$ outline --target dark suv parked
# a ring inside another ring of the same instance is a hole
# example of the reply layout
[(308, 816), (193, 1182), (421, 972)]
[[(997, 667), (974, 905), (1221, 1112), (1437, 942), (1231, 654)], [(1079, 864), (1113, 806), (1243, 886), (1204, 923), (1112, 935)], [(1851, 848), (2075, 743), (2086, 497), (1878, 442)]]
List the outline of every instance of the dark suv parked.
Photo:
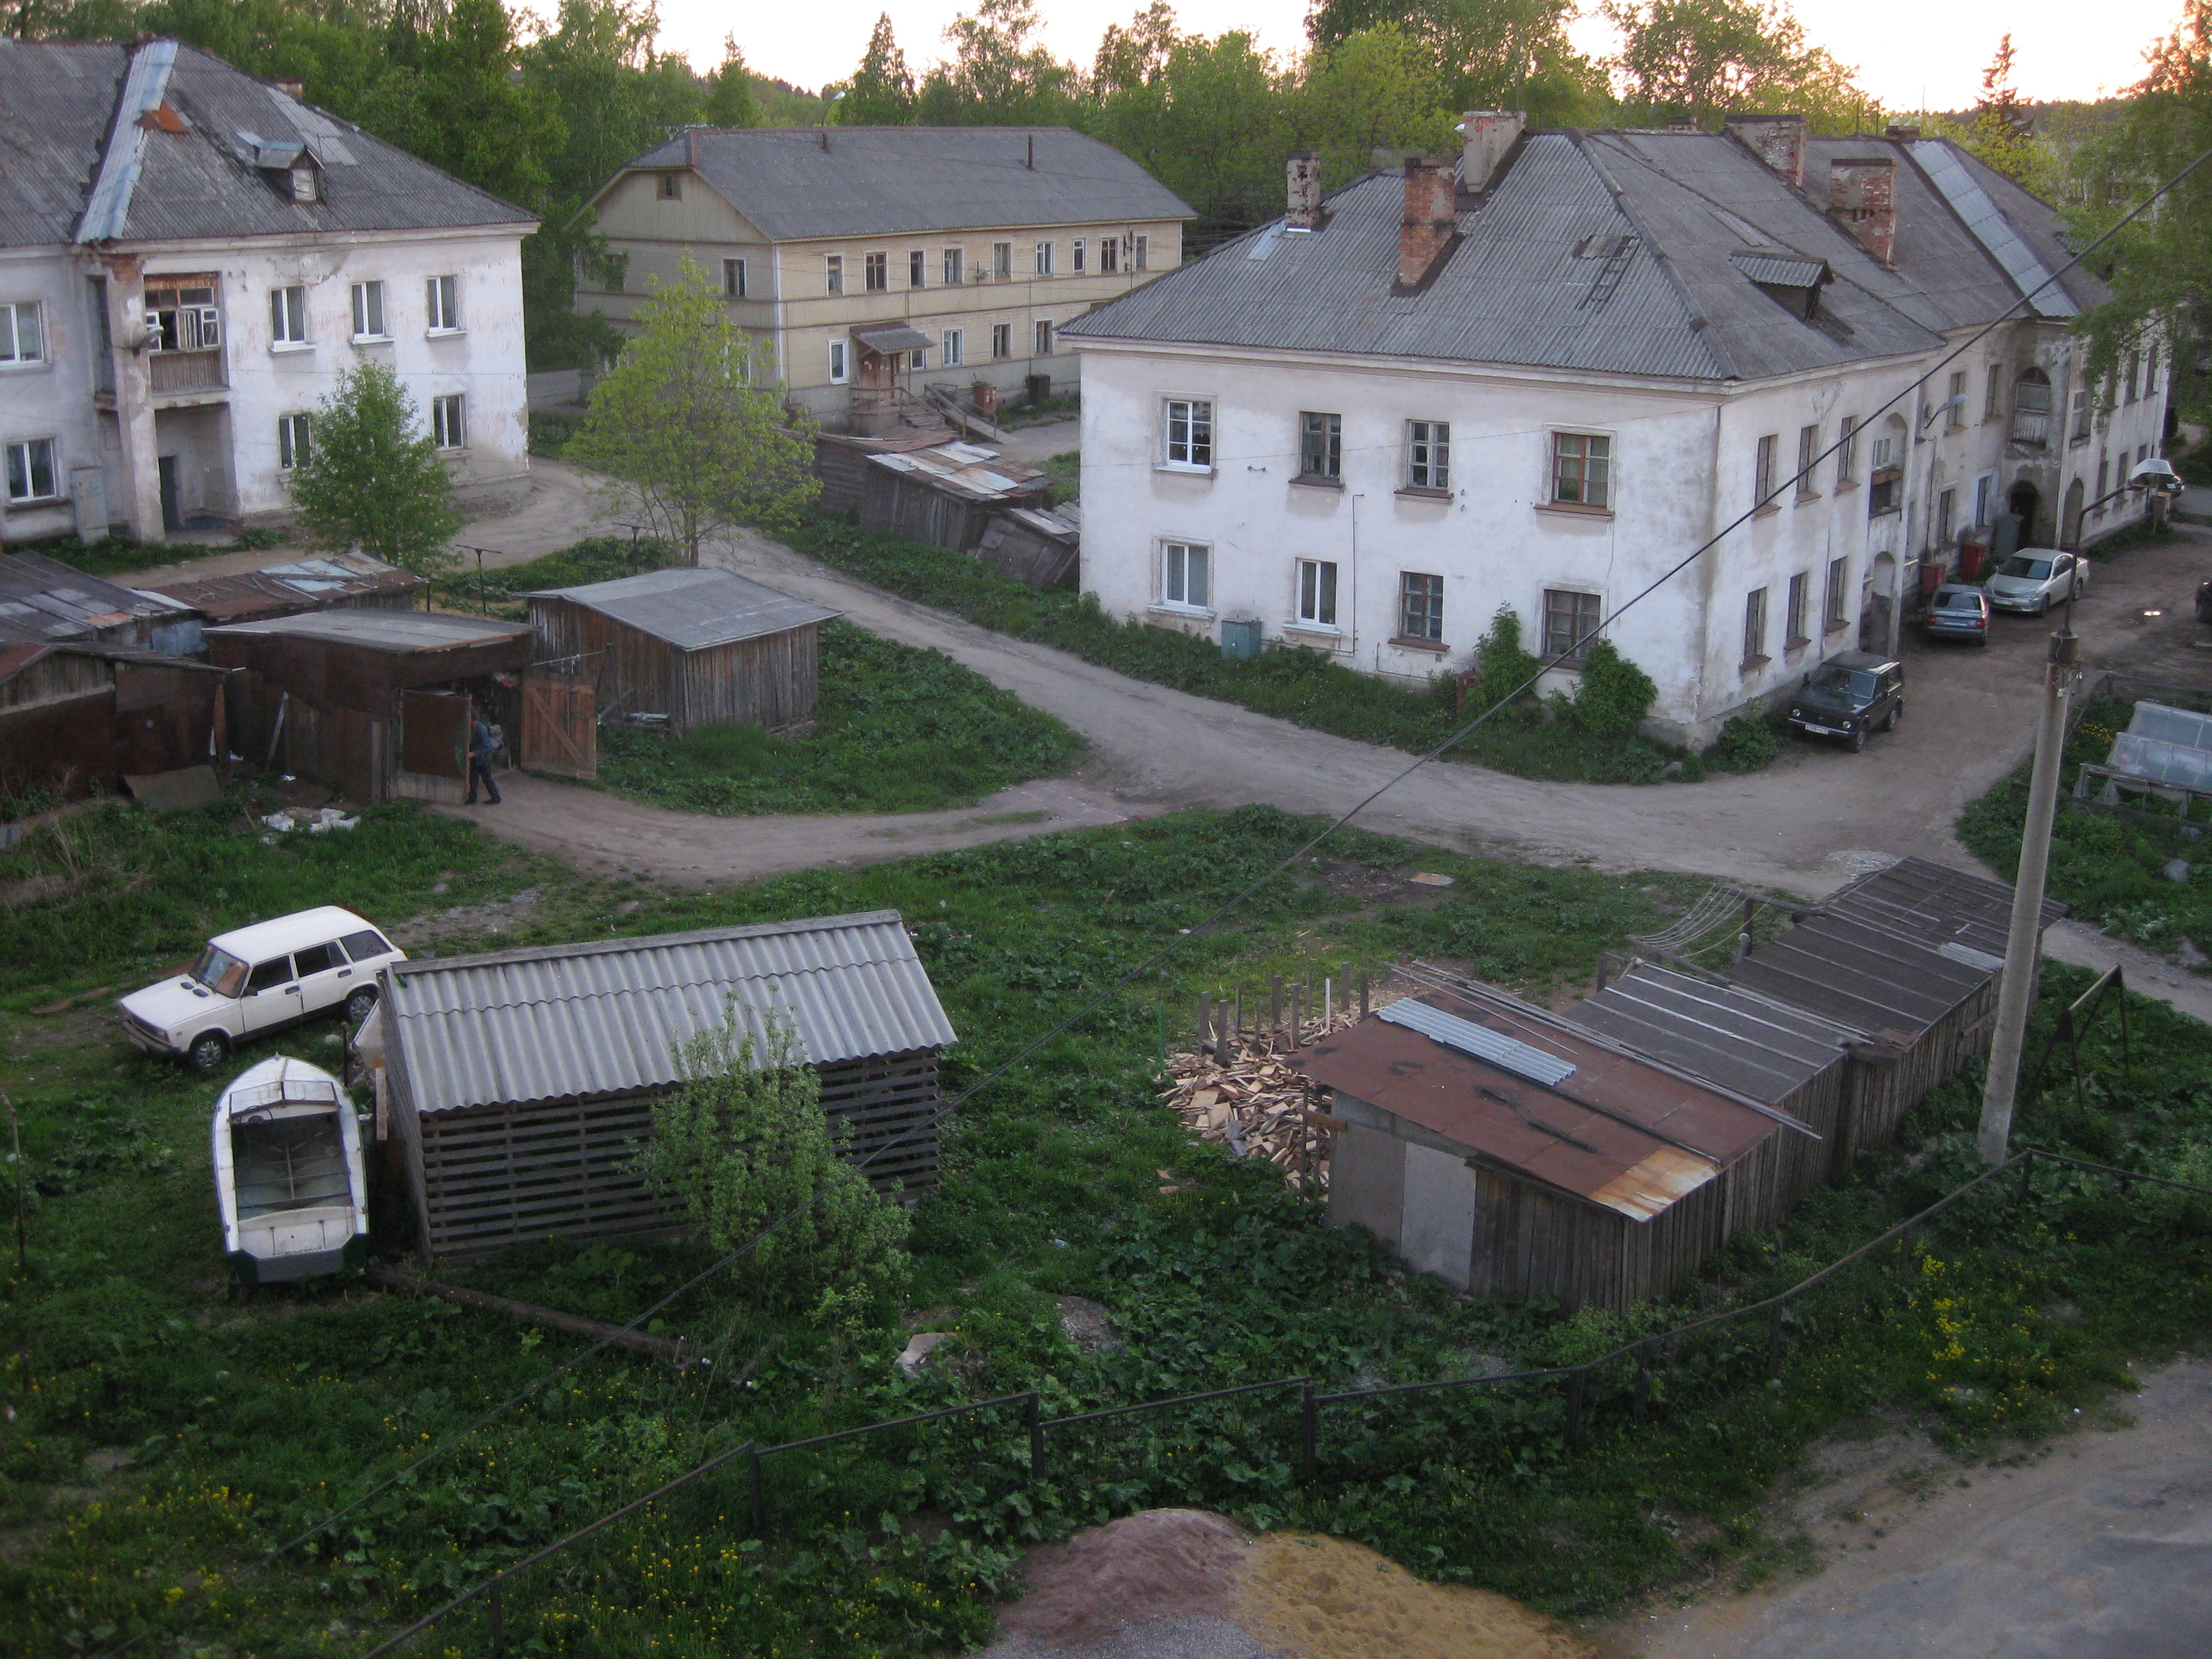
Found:
[(1831, 658), (1812, 671), (1790, 708), (1789, 726), (1808, 734), (1841, 738), (1855, 752), (1863, 750), (1869, 731), (1892, 731), (1903, 714), (1903, 670), (1897, 659), (1863, 652), (1850, 652)]

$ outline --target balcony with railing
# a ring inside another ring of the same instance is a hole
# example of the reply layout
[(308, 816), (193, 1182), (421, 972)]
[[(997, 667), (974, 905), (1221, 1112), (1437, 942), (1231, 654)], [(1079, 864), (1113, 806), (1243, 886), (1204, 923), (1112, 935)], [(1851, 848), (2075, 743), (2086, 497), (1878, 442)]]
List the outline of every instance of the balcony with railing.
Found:
[(222, 389), (227, 386), (222, 353), (219, 349), (186, 351), (161, 351), (149, 354), (150, 389), (155, 395)]
[(2025, 408), (2016, 408), (2012, 416), (2008, 440), (2013, 445), (2041, 451), (2048, 447), (2051, 434), (2051, 417), (2048, 412)]

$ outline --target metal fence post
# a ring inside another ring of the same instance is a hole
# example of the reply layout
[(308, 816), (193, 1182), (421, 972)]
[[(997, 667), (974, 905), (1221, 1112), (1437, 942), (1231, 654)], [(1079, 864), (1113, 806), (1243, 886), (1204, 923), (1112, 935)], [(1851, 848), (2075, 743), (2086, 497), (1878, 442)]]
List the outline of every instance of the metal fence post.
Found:
[(1582, 1437), (1582, 1414), (1585, 1381), (1585, 1370), (1579, 1367), (1570, 1372), (1567, 1399), (1565, 1438), (1570, 1449), (1578, 1448)]
[(1030, 1444), (1030, 1460), (1032, 1481), (1042, 1478), (1044, 1466), (1044, 1430), (1041, 1410), (1041, 1396), (1039, 1391), (1032, 1390), (1027, 1397), (1024, 1406)]
[(755, 1536), (765, 1538), (765, 1511), (762, 1461), (759, 1449), (756, 1446), (749, 1451), (750, 1504), (752, 1527)]
[(1302, 1418), (1301, 1452), (1304, 1479), (1313, 1480), (1317, 1472), (1317, 1443), (1318, 1406), (1315, 1389), (1310, 1378), (1302, 1383), (1301, 1414)]

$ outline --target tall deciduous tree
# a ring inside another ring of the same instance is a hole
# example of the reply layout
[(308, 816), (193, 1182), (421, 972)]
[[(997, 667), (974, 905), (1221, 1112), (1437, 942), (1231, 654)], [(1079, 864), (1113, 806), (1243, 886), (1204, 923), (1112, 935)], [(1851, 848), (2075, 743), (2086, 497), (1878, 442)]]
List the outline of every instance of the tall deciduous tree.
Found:
[(453, 485), (431, 434), (422, 430), (416, 403), (386, 364), (367, 360), (347, 370), (310, 419), (309, 458), (286, 476), (301, 526), (313, 544), (337, 551), (355, 548), (405, 569), (432, 575), (453, 557), (447, 544), (466, 520), (454, 506)]
[(1577, 9), (1571, 0), (1319, 0), (1306, 17), (1308, 33), (1315, 47), (1332, 51), (1356, 33), (1388, 27), (1425, 44), (1434, 58), (1446, 103), (1457, 110), (1504, 106), (1524, 111), (1539, 125), (1588, 125), (1601, 115), (1608, 100), (1603, 68), (1576, 50), (1566, 31)]
[(563, 452), (567, 459), (610, 474), (608, 490), (619, 506), (640, 508), (652, 532), (683, 547), (688, 562), (697, 564), (703, 538), (739, 523), (775, 527), (787, 524), (820, 490), (811, 467), (815, 423), (779, 398), (772, 367), (687, 252), (675, 282), (658, 286), (638, 313), (639, 331), (592, 392), (586, 417)]
[(916, 95), (915, 79), (902, 48), (897, 44), (889, 15), (879, 14), (862, 59), (854, 74), (838, 113), (841, 124), (851, 125), (909, 125), (915, 118)]
[(1091, 82), (1096, 105), (1088, 124), (1092, 134), (1125, 152), (1194, 207), (1203, 222), (1246, 224), (1271, 216), (1281, 209), (1284, 157), (1291, 146), (1285, 77), (1249, 34), (1233, 31), (1214, 38), (1180, 33), (1166, 0), (1155, 0), (1125, 28), (1109, 25), (1098, 49)]
[(978, 0), (974, 11), (959, 14), (944, 32), (954, 56), (930, 70), (918, 98), (918, 118), (926, 125), (1056, 125), (1069, 122), (1077, 112), (1082, 88), (1079, 70), (1056, 58), (1035, 38), (1042, 24), (1032, 0)]
[(1786, 111), (1803, 114), (1815, 131), (1862, 131), (1871, 125), (1879, 107), (1856, 83), (1855, 72), (1820, 47), (1808, 46), (1802, 26), (1785, 4), (1752, 0), (1603, 0), (1601, 13), (1620, 31), (1621, 48), (1613, 65), (1630, 118), (1647, 122), (1686, 116), (1705, 123), (1735, 111)]
[(1301, 144), (1322, 158), (1324, 179), (1331, 189), (1370, 169), (1377, 151), (1449, 152), (1458, 146), (1453, 112), (1432, 53), (1422, 43), (1396, 28), (1387, 26), (1349, 35), (1334, 48), (1309, 54), (1293, 102), (1293, 129)]
[(866, 1179), (845, 1165), (820, 1102), (820, 1079), (805, 1063), (787, 1025), (771, 1018), (765, 1040), (753, 1036), (733, 1006), (725, 1024), (681, 1046), (676, 1056), (682, 1083), (653, 1104), (653, 1139), (641, 1149), (631, 1164), (665, 1200), (681, 1210), (718, 1254), (758, 1241), (730, 1270), (744, 1297), (767, 1310), (813, 1312), (840, 1321), (855, 1299), (881, 1304), (897, 1297), (909, 1277), (907, 1211), (877, 1197)]

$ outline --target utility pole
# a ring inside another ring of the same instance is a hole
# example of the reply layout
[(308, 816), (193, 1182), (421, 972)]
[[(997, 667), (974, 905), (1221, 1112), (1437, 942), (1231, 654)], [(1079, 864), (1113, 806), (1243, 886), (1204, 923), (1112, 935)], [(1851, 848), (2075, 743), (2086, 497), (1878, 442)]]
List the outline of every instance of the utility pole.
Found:
[(2018, 866), (1996, 1021), (1978, 1139), (1978, 1151), (1984, 1164), (1995, 1167), (2006, 1160), (2024, 1037), (2037, 972), (2048, 854), (2067, 726), (2066, 713), (2077, 674), (2078, 640), (2070, 629), (2070, 603), (2066, 624), (2051, 636), (2042, 707)]

